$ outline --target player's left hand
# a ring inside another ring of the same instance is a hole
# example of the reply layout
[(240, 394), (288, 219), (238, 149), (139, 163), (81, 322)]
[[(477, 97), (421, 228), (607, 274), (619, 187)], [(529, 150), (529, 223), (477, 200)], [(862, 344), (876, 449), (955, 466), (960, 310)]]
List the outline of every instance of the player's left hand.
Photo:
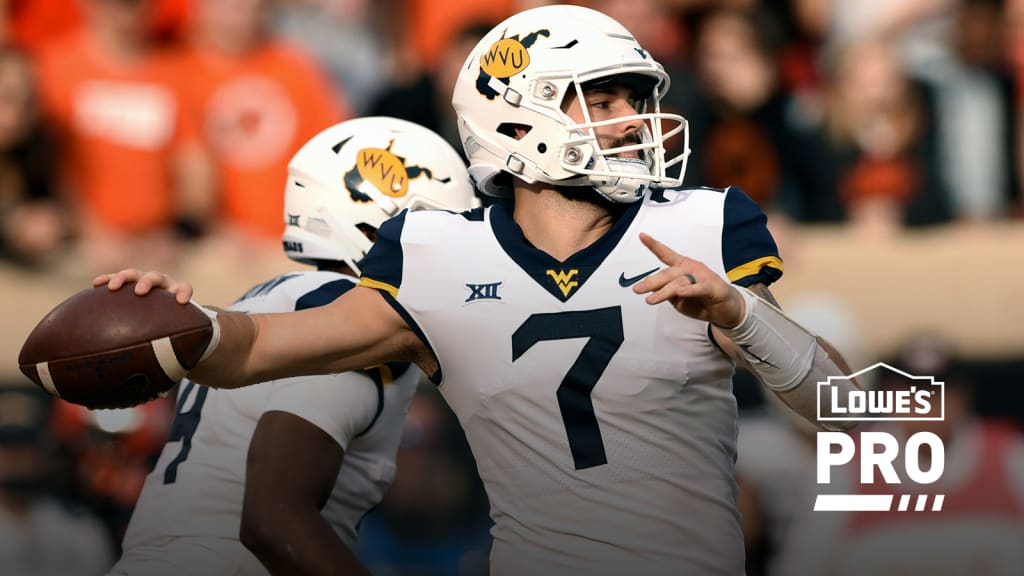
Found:
[(655, 254), (667, 267), (637, 283), (633, 289), (636, 294), (649, 293), (645, 301), (652, 306), (667, 301), (682, 314), (695, 319), (709, 322), (721, 328), (733, 328), (742, 321), (745, 310), (745, 303), (738, 290), (701, 262), (683, 256), (646, 234), (641, 233), (640, 238), (643, 244)]

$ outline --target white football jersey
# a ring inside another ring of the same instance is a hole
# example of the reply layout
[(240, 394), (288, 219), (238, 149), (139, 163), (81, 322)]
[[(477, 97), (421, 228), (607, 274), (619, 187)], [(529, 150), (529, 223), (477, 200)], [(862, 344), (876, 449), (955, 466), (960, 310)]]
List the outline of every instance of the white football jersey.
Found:
[(733, 472), (736, 449), (737, 410), (732, 388), (733, 364), (709, 338), (709, 324), (683, 316), (668, 304), (649, 306), (631, 286), (664, 266), (639, 240), (641, 230), (738, 284), (769, 283), (781, 275), (782, 265), (760, 209), (739, 189), (655, 190), (647, 199), (630, 206), (603, 238), (561, 263), (529, 244), (503, 205), (457, 214), (438, 212), (405, 213), (385, 224), (364, 264), (361, 285), (377, 288), (435, 353), (441, 369), (432, 376), (463, 427), (490, 499), (493, 527), (492, 575), (742, 574), (744, 555)]
[[(216, 390), (185, 381), (178, 387), (177, 414), (169, 439), (152, 472), (148, 475), (124, 539), (124, 555), (115, 572), (134, 576), (133, 566), (145, 567), (136, 571), (147, 576), (166, 567), (170, 574), (266, 574), (263, 568), (238, 540), (250, 441), (262, 413), (273, 410), (293, 413), (322, 429), (346, 451), (334, 490), (321, 513), (347, 545), (354, 543), (358, 521), (381, 500), (395, 473), (395, 458), (406, 413), (421, 375), (416, 367), (394, 365), (387, 369), (322, 376), (286, 379), (235, 390)], [(306, 272), (284, 275), (253, 288), (230, 308), (251, 313), (284, 312), (327, 304), (355, 285), (355, 279), (332, 272)]]

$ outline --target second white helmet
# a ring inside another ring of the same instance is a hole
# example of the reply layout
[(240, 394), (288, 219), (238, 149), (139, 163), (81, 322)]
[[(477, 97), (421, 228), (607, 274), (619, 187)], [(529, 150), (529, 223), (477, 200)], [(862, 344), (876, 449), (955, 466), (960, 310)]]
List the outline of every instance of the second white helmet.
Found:
[(360, 262), (373, 245), (363, 231), (374, 231), (385, 221), (405, 209), (440, 209), (463, 211), (479, 205), (464, 163), (456, 151), (440, 136), (417, 124), (389, 117), (369, 117), (350, 120), (333, 126), (313, 137), (294, 155), (289, 164), (285, 195), (285, 229), (282, 240), (285, 252), (290, 259), (310, 264), (326, 261), (346, 262), (358, 275)]

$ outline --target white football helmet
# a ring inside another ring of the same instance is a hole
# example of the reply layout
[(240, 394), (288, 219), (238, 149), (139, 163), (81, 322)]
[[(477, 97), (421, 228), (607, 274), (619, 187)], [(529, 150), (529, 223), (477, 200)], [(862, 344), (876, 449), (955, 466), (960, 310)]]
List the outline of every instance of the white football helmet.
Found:
[(374, 231), (385, 221), (405, 209), (440, 209), (463, 211), (479, 205), (462, 159), (454, 149), (439, 135), (417, 124), (389, 117), (369, 117), (346, 121), (324, 130), (311, 139), (294, 155), (289, 164), (285, 195), (285, 230), (283, 234), (283, 248), (290, 259), (313, 265), (320, 261), (344, 261), (358, 274), (360, 262), (372, 245), (362, 230), (368, 228)]
[[(510, 179), (496, 179), (503, 171), (530, 183), (538, 181), (561, 186), (590, 186), (617, 203), (637, 201), (650, 183), (665, 187), (680, 186), (689, 152), (687, 122), (680, 115), (661, 113), (659, 103), (671, 83), (662, 66), (643, 49), (628, 30), (611, 18), (594, 10), (572, 5), (549, 5), (522, 12), (505, 20), (485, 36), (470, 53), (458, 76), (453, 98), (461, 139), (470, 164), (469, 173), (482, 192), (501, 197), (511, 193)], [(576, 124), (561, 108), (566, 95), (572, 90), (583, 103), (583, 84), (614, 77), (634, 87), (639, 79), (648, 96), (633, 116), (593, 122), (583, 106), (584, 121)], [(642, 119), (641, 143), (602, 149), (594, 129), (603, 126)], [(682, 133), (678, 152), (666, 160), (666, 140)], [(680, 163), (680, 176), (671, 179), (665, 171)], [(641, 160), (618, 157), (626, 151), (637, 151)]]

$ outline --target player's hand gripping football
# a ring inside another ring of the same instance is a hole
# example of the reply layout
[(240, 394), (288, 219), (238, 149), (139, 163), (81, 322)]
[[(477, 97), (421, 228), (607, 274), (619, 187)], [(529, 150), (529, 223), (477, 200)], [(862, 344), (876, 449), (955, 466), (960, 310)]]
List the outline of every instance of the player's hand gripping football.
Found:
[(154, 288), (162, 288), (174, 294), (177, 302), (181, 304), (187, 304), (194, 293), (191, 284), (176, 281), (166, 274), (153, 270), (144, 273), (137, 269), (125, 269), (116, 273), (99, 275), (93, 281), (93, 286), (97, 287), (105, 285), (112, 291), (118, 290), (126, 283), (135, 282), (134, 292), (141, 297)]
[(667, 301), (682, 314), (701, 321), (708, 321), (721, 328), (733, 328), (742, 321), (745, 310), (744, 301), (738, 290), (701, 262), (683, 256), (646, 234), (640, 233), (640, 239), (667, 267), (637, 283), (633, 289), (636, 294), (648, 294), (645, 301), (652, 306)]

